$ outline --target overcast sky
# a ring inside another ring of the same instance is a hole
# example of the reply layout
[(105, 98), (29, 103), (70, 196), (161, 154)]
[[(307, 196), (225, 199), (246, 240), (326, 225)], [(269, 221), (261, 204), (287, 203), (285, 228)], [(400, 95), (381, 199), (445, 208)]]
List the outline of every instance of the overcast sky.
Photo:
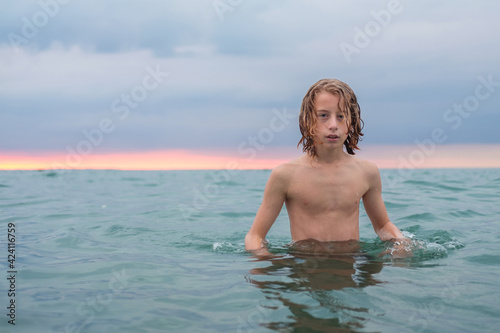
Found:
[[(431, 137), (436, 127), (446, 134), (445, 144), (472, 143), (500, 143), (500, 41), (499, 1), (310, 1), (284, 0), (110, 1), (76, 0), (12, 1), (0, 0), (0, 151), (21, 151), (35, 154), (64, 151), (66, 146), (74, 146), (88, 135), (99, 142), (98, 150), (103, 152), (169, 149), (232, 149), (267, 128), (273, 129), (273, 137), (265, 143), (271, 146), (295, 146), (300, 138), (296, 117), (303, 96), (312, 84), (322, 78), (338, 78), (348, 83), (357, 94), (365, 123), (363, 144), (409, 144)], [(282, 123), (272, 123), (276, 116)]]

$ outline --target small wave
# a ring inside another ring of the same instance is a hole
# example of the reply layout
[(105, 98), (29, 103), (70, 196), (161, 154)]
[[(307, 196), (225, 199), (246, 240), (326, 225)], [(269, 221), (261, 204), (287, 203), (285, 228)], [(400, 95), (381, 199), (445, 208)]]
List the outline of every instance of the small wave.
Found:
[(399, 208), (406, 208), (411, 206), (409, 204), (405, 204), (399, 203), (388, 201), (386, 199), (385, 204), (387, 209), (389, 210)]
[(63, 237), (62, 237), (55, 240), (55, 241), (58, 245), (56, 246), (64, 248), (70, 248), (74, 249), (79, 248), (80, 245), (84, 243), (84, 239), (83, 241), (80, 237), (73, 235), (68, 235)]
[(421, 186), (425, 187), (434, 188), (442, 190), (447, 190), (457, 192), (467, 191), (467, 188), (451, 186), (438, 183), (439, 182), (432, 182), (417, 180), (407, 180), (404, 182), (405, 184)]
[(213, 251), (219, 253), (244, 253), (245, 251), (244, 246), (242, 245), (235, 245), (229, 242), (214, 242), (212, 246)]
[(131, 177), (122, 177), (121, 180), (126, 181), (136, 182), (139, 181), (144, 181), (144, 179), (143, 178)]
[(464, 247), (465, 246), (461, 243), (447, 231), (438, 230), (428, 234), (426, 238), (428, 242), (432, 243), (436, 243), (444, 246), (451, 249)]
[(55, 170), (50, 170), (40, 169), (36, 171), (47, 177), (51, 178), (59, 176), (59, 172)]
[(431, 221), (440, 220), (440, 218), (434, 214), (430, 213), (416, 213), (418, 214), (413, 214), (400, 218), (400, 220), (423, 221)]
[(422, 242), (423, 247), (419, 250), (422, 250), (420, 254), (423, 259), (428, 258), (444, 257), (448, 255), (450, 251), (456, 250), (464, 247), (465, 245), (463, 244), (454, 237), (453, 237), (446, 231), (438, 231), (426, 237), (428, 238)]
[(444, 243), (443, 246), (449, 250), (454, 250), (459, 249), (464, 247), (465, 245), (461, 243), (457, 240), (451, 240), (451, 241)]
[(461, 211), (457, 211), (449, 212), (448, 214), (454, 217), (469, 217), (480, 216), (484, 216), (484, 214), (477, 212), (473, 210), (468, 209), (468, 210)]
[(467, 261), (479, 264), (486, 265), (500, 265), (500, 255), (494, 255), (485, 254), (481, 255), (474, 256), (467, 258)]
[(447, 249), (442, 245), (435, 243), (429, 243), (425, 244), (425, 242), (423, 246), (424, 252), (426, 254), (431, 254), (431, 255), (440, 257), (441, 256), (447, 255), (448, 253)]
[(221, 216), (233, 218), (246, 217), (253, 217), (255, 216), (255, 212), (224, 212), (220, 213)]
[(244, 185), (244, 184), (233, 181), (215, 181), (214, 184), (224, 186), (230, 186), (228, 187), (236, 186), (240, 186)]
[(455, 197), (447, 196), (429, 196), (429, 199), (443, 200), (446, 201), (459, 201), (459, 199)]
[(105, 235), (110, 236), (115, 236), (119, 237), (128, 236), (132, 236), (139, 235), (143, 233), (152, 232), (152, 230), (148, 228), (144, 227), (127, 227), (120, 225), (113, 225), (109, 227), (108, 227), (106, 231), (105, 230)]
[(110, 235), (122, 232), (125, 228), (123, 226), (117, 225), (113, 225), (109, 227), (108, 228), (106, 232), (107, 235)]
[(46, 177), (53, 178), (58, 176), (60, 175), (56, 172), (52, 171), (53, 172), (49, 172), (45, 174)]

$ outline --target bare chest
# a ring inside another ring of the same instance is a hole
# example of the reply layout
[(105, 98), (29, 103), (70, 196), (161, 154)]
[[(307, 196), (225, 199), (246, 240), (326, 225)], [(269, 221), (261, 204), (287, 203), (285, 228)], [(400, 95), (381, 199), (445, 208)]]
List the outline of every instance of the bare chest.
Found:
[(317, 172), (303, 172), (289, 187), (287, 197), (287, 204), (293, 208), (317, 213), (324, 212), (334, 212), (341, 211), (345, 213), (351, 213), (359, 209), (359, 203), (367, 188), (365, 183), (360, 175), (349, 173), (344, 173), (336, 174)]

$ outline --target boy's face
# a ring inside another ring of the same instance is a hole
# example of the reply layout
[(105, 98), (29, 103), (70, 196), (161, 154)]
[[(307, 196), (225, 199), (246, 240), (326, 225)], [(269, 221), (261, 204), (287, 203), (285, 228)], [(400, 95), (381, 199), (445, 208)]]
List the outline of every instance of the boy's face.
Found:
[(346, 117), (340, 109), (339, 104), (340, 99), (338, 95), (323, 91), (316, 96), (314, 105), (315, 109), (317, 122), (316, 123), (316, 138), (326, 147), (332, 147), (342, 146), (347, 137), (348, 131)]

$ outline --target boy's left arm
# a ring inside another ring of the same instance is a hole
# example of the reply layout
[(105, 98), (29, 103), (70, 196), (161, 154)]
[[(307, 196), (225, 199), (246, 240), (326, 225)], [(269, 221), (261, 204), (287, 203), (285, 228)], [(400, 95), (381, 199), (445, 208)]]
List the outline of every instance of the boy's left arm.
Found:
[(404, 237), (399, 229), (390, 221), (382, 196), (382, 185), (379, 171), (377, 166), (370, 163), (367, 167), (369, 189), (363, 196), (363, 204), (375, 231), (381, 240), (385, 241), (392, 239), (403, 239)]
[(390, 251), (388, 250), (384, 253), (389, 253), (394, 258), (402, 258), (411, 257), (413, 254), (408, 245), (411, 245), (411, 240), (405, 238), (401, 232), (390, 220), (384, 203), (382, 197), (382, 185), (379, 171), (377, 166), (371, 163), (367, 169), (369, 177), (368, 181), (370, 186), (368, 190), (363, 196), (363, 203), (368, 216), (369, 217), (375, 231), (381, 240), (385, 241), (390, 240), (394, 241), (394, 244)]

